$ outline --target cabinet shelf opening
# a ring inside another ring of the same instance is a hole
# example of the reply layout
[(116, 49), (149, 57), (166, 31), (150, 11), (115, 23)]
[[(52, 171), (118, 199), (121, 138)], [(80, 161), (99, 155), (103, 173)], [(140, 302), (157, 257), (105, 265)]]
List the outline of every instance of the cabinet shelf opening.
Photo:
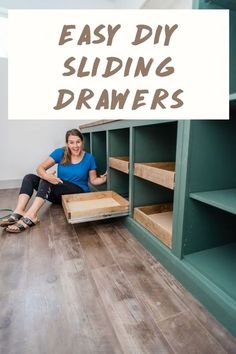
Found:
[(85, 151), (90, 153), (91, 152), (90, 143), (90, 133), (83, 133), (84, 139), (84, 149)]
[(170, 248), (172, 243), (172, 229), (173, 207), (173, 203), (166, 203), (164, 204), (159, 204), (134, 208), (134, 219), (137, 221), (153, 234), (157, 238)]
[[(92, 153), (96, 160), (97, 166), (97, 171), (98, 175), (104, 174), (107, 169), (107, 152), (106, 154), (107, 149), (107, 145), (106, 132), (104, 131), (98, 132), (92, 132), (91, 139), (92, 137)], [(95, 186), (95, 190), (101, 191), (107, 189), (107, 183), (105, 183), (101, 185)]]
[(206, 204), (209, 205), (236, 215), (236, 188), (234, 189), (229, 189), (210, 191), (201, 192), (195, 193), (191, 193), (190, 196), (191, 198)]
[(231, 243), (230, 243), (191, 254), (184, 257), (184, 262), (189, 264), (196, 269), (203, 275), (212, 282), (229, 296), (236, 301), (236, 282), (234, 281), (235, 277), (236, 269), (236, 241)]

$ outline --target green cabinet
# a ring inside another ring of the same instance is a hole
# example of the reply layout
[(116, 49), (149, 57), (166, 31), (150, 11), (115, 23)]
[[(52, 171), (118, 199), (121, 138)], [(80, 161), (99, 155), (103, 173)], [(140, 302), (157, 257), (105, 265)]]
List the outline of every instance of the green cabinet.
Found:
[[(144, 246), (234, 334), (236, 334), (236, 287), (235, 283), (236, 263), (236, 240), (235, 236), (236, 224), (236, 161), (234, 157), (236, 146), (236, 100), (230, 100), (230, 121), (163, 121), (139, 120), (115, 121), (108, 124), (99, 124), (81, 129), (85, 136), (90, 135), (91, 149), (97, 160), (99, 171), (104, 172), (111, 157), (118, 161), (118, 166), (108, 167), (109, 175), (108, 184), (104, 188), (120, 194), (129, 201), (129, 216), (122, 218), (125, 225)], [(173, 172), (165, 168), (156, 168), (159, 173), (155, 174), (156, 165), (174, 163), (174, 186), (166, 184), (166, 175)], [(119, 158), (123, 159), (119, 168)], [(171, 231), (167, 229), (171, 222)]]
[(108, 184), (102, 188), (110, 189), (124, 196), (129, 202), (129, 215), (121, 219), (133, 234), (193, 295), (199, 299), (210, 312), (236, 336), (236, 284), (235, 280), (236, 268), (236, 161), (235, 157), (236, 145), (236, 42), (235, 38), (236, 28), (236, 10), (235, 1), (201, 1), (196, 1), (194, 6), (207, 9), (220, 8), (226, 4), (230, 9), (230, 98), (230, 121), (206, 121), (122, 120), (82, 127), (82, 131), (90, 140), (91, 152), (95, 155), (100, 174), (108, 168), (109, 174)]

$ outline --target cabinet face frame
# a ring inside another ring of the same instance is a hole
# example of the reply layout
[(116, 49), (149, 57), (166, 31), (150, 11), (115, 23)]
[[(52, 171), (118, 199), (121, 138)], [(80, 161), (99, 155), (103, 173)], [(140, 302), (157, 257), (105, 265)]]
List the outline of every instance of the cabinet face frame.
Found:
[[(136, 156), (136, 152), (137, 136), (136, 138), (137, 129), (147, 129), (148, 125), (153, 127), (165, 125), (174, 127), (172, 136), (176, 134), (174, 145), (174, 149), (176, 164), (174, 200), (173, 207), (173, 222), (172, 245), (172, 253), (180, 259), (182, 256), (182, 232), (184, 209), (184, 204), (185, 196), (183, 195), (183, 191), (186, 187), (186, 173), (189, 131), (190, 121), (181, 121), (145, 120), (133, 120), (125, 121), (120, 120), (107, 124), (103, 124), (85, 128), (83, 132), (92, 134), (103, 132), (106, 136), (106, 142), (107, 146), (106, 151), (107, 160), (115, 151), (111, 144), (112, 133), (118, 137), (124, 130), (129, 132), (125, 134), (129, 136), (129, 172), (128, 181), (129, 215), (133, 218), (134, 207), (141, 206), (136, 203), (134, 195), (136, 191), (137, 177), (134, 176), (134, 163), (137, 162)], [(159, 200), (150, 200), (149, 204), (155, 204), (169, 202), (173, 202), (173, 191), (163, 188), (160, 186), (163, 197)], [(113, 190), (111, 169), (108, 169), (108, 178), (107, 189)], [(91, 139), (91, 145), (93, 146), (94, 139)], [(122, 172), (116, 171), (120, 173), (122, 176)], [(153, 183), (148, 181), (147, 183)], [(164, 128), (159, 128), (163, 130)]]
[(170, 123), (167, 121), (158, 121), (154, 122), (146, 121), (121, 121), (113, 123), (109, 126), (91, 128), (99, 130), (120, 129), (128, 126), (130, 130), (130, 158), (129, 191), (129, 206), (130, 210), (129, 217), (123, 218), (123, 222), (139, 241), (197, 298), (230, 330), (235, 334), (235, 325), (236, 311), (232, 304), (222, 290), (217, 292), (213, 284), (195, 268), (188, 263), (184, 257), (184, 247), (186, 240), (185, 224), (186, 218), (191, 218), (188, 212), (188, 202), (190, 199), (189, 195), (191, 191), (189, 177), (189, 173), (192, 164), (191, 160), (192, 142), (195, 138), (192, 124), (200, 124), (186, 120), (178, 121), (177, 133), (176, 156), (176, 171), (173, 212), (173, 222), (172, 249), (170, 249), (152, 235), (153, 234), (137, 223), (132, 216), (135, 205), (134, 195), (136, 183), (133, 168), (135, 162), (135, 131), (137, 127), (144, 127), (151, 124), (161, 124)]

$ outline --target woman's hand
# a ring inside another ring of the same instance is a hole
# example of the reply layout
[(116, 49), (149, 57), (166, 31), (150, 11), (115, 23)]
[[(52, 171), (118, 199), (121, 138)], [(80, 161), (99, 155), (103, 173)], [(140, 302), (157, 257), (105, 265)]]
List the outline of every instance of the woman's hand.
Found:
[(90, 170), (89, 173), (89, 180), (92, 185), (100, 185), (106, 182), (107, 180), (107, 170), (103, 175), (97, 176), (97, 174), (96, 170)]
[(107, 173), (108, 175), (107, 171), (102, 175), (100, 175), (100, 179), (101, 178), (105, 181), (103, 182), (104, 184), (107, 180)]
[(56, 171), (52, 171), (54, 172), (47, 172), (46, 175), (47, 175), (45, 179), (50, 183), (54, 185), (56, 185), (64, 182), (59, 178), (55, 176), (56, 172)]
[(47, 172), (47, 170), (56, 164), (54, 160), (50, 157), (49, 157), (39, 165), (37, 169), (37, 174), (38, 172), (39, 177), (45, 180), (54, 185), (56, 185), (62, 183), (64, 182), (60, 179), (61, 178), (56, 177), (56, 171), (51, 172)]
[(51, 172), (47, 172), (47, 170), (56, 164), (54, 160), (50, 157), (49, 157), (39, 165), (36, 170), (39, 177), (51, 183), (57, 185), (55, 184), (63, 183), (60, 179), (55, 176), (56, 172), (57, 171)]

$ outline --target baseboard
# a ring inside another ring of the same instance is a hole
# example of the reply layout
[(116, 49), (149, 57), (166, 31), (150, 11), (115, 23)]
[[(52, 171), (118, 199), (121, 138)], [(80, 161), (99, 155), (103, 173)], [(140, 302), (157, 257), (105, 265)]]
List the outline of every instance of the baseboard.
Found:
[(22, 180), (18, 179), (14, 179), (10, 180), (0, 180), (0, 189), (8, 189), (19, 188), (21, 185)]

